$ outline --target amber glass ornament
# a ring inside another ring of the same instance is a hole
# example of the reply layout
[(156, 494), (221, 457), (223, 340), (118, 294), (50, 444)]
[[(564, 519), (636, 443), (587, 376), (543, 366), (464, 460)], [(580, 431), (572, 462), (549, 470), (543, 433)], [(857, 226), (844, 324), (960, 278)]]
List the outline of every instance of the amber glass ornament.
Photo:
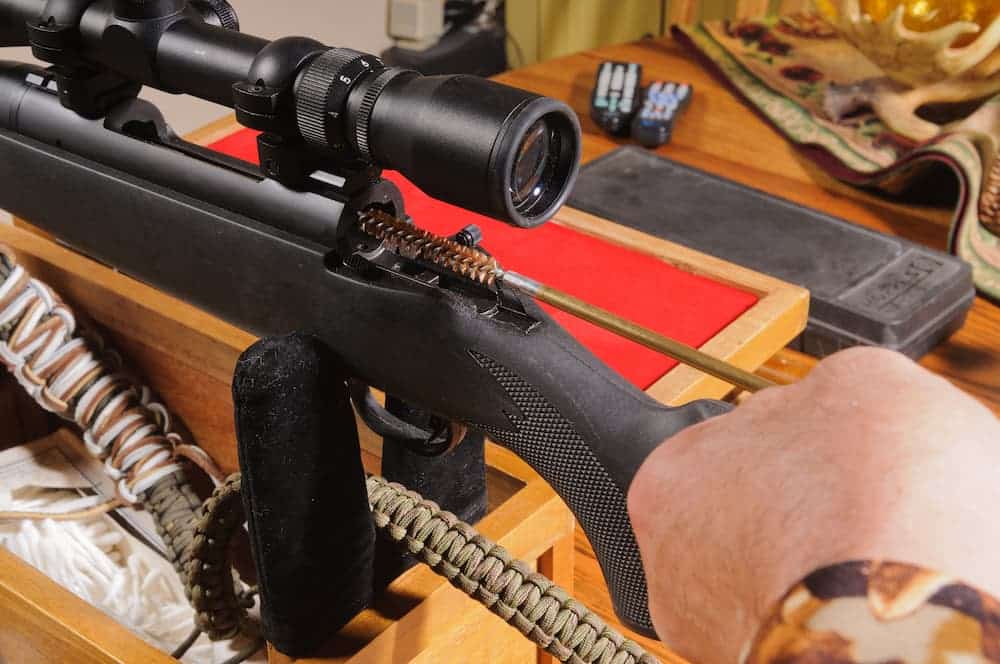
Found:
[[(831, 117), (839, 117), (843, 109), (856, 107), (864, 101), (893, 131), (916, 140), (929, 140), (945, 129), (918, 116), (920, 107), (932, 104), (954, 104), (987, 99), (1000, 93), (1000, 0), (813, 0), (820, 13), (852, 44), (884, 72), (886, 78), (855, 82), (850, 85), (830, 86), (824, 103)], [(950, 123), (948, 130), (958, 125)]]
[[(1000, 0), (859, 0), (860, 10), (878, 24), (889, 18), (898, 7), (903, 7), (903, 25), (908, 29), (917, 32), (929, 32), (960, 22), (975, 23), (979, 28), (979, 33), (963, 35), (957, 39), (955, 45), (960, 46), (970, 43), (985, 32), (988, 27), (1000, 16)], [(832, 22), (836, 23), (840, 15), (837, 0), (816, 0), (816, 7)]]

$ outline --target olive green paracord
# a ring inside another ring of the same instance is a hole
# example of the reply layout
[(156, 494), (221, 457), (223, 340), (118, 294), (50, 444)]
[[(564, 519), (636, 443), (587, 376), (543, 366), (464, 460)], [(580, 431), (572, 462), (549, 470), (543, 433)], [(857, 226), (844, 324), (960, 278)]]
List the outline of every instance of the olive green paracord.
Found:
[[(377, 476), (367, 478), (367, 492), (376, 527), (409, 554), (414, 556), (559, 660), (571, 664), (657, 664), (657, 660), (633, 641), (627, 639), (546, 577), (532, 570), (527, 563), (514, 558), (505, 550), (450, 513), (402, 486)], [(241, 485), (239, 474), (235, 474), (217, 488), (199, 519), (198, 533), (216, 533), (211, 546), (204, 546), (192, 559), (192, 569), (199, 564), (199, 555), (215, 569), (225, 558), (229, 535), (237, 531), (235, 518), (242, 518), (242, 507), (237, 507)], [(191, 590), (192, 598), (205, 591), (196, 587)], [(191, 583), (197, 582), (197, 576), (192, 574)]]
[(152, 487), (144, 496), (143, 505), (151, 514), (160, 536), (166, 546), (169, 559), (185, 584), (187, 580), (187, 569), (191, 555), (191, 546), (194, 535), (193, 526), (201, 501), (191, 487), (184, 473), (179, 471), (165, 478)]
[(230, 638), (241, 632), (255, 634), (258, 630), (256, 624), (248, 619), (247, 610), (253, 603), (250, 593), (237, 593), (229, 557), (228, 544), (242, 528), (245, 521), (240, 493), (242, 477), (237, 473), (227, 478), (199, 508), (189, 530), (193, 535), (186, 564), (185, 588), (196, 614), (196, 624), (214, 640)]

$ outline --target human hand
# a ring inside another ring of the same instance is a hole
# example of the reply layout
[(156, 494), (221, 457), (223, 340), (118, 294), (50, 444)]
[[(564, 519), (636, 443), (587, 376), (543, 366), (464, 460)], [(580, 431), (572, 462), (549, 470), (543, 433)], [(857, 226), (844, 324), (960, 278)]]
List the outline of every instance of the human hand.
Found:
[(656, 449), (641, 467), (629, 491), (629, 508), (650, 586), (650, 610), (660, 637), (680, 654), (700, 664), (732, 663), (775, 601), (807, 574), (826, 565), (857, 559), (888, 559), (912, 563), (958, 576), (994, 596), (1000, 596), (1000, 568), (994, 558), (1000, 547), (1000, 423), (986, 408), (945, 381), (898, 354), (859, 347), (825, 359), (800, 384), (761, 391), (732, 412), (685, 430)]

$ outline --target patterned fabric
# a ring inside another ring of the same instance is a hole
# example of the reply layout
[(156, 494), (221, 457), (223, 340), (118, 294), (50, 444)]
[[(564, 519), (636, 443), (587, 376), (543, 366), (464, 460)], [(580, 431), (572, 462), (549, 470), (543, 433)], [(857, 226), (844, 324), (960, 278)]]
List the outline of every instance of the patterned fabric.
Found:
[(890, 562), (866, 561), (839, 564), (816, 571), (795, 587), (778, 603), (752, 643), (745, 650), (743, 664), (979, 664), (1000, 663), (1000, 603), (988, 595), (946, 576), (911, 565)]
[(905, 192), (909, 184), (926, 185), (928, 173), (943, 164), (955, 172), (962, 184), (949, 238), (950, 249), (973, 265), (975, 283), (982, 293), (1000, 300), (1000, 238), (987, 228), (1000, 229), (1000, 159), (1000, 96), (982, 104), (964, 130), (953, 132), (922, 144), (889, 130), (873, 113), (860, 110), (835, 123), (823, 109), (827, 90), (833, 84), (845, 89), (879, 79), (884, 74), (816, 14), (800, 14), (778, 18), (714, 22), (674, 28), (674, 35), (698, 51), (727, 82), (810, 158), (831, 175), (855, 186), (877, 187), (894, 194)]

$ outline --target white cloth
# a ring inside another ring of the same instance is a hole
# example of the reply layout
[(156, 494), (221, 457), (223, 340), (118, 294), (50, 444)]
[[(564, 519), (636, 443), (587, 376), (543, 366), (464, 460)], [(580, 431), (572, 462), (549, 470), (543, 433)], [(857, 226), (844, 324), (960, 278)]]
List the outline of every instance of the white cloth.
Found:
[[(130, 535), (109, 516), (101, 516), (84, 521), (0, 521), (0, 544), (78, 596), (99, 609), (155, 647), (169, 653), (185, 640), (193, 628), (193, 611), (187, 601), (180, 581), (170, 564)], [(12, 492), (0, 488), (0, 511), (41, 511), (64, 512), (85, 509), (100, 502), (99, 497), (81, 497), (77, 491), (30, 488)], [(222, 642), (213, 644), (203, 634), (182, 659), (187, 664), (220, 664), (236, 653), (246, 642)], [(250, 662), (265, 662), (267, 657), (259, 652)]]

